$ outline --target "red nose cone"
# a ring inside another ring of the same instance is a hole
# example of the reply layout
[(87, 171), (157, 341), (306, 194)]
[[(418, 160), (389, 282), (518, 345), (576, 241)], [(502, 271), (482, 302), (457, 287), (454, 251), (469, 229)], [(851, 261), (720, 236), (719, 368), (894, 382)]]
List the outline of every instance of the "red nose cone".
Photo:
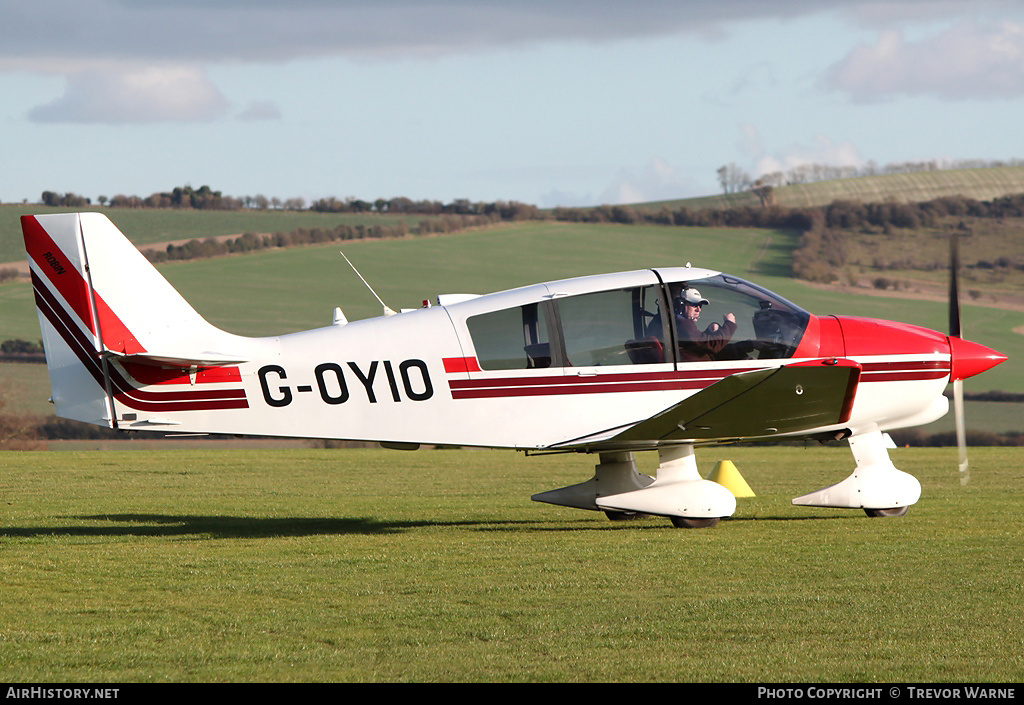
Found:
[(949, 341), (952, 364), (950, 380), (962, 380), (981, 373), (997, 365), (1006, 360), (1008, 357), (985, 346), (956, 337), (950, 336)]

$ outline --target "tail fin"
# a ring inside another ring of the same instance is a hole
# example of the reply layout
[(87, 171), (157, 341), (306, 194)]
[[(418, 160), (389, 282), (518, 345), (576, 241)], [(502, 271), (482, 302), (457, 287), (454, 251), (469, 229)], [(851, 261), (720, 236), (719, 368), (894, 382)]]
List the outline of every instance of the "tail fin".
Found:
[[(187, 409), (190, 397), (180, 392), (153, 399), (154, 392), (142, 392), (131, 379), (167, 377), (167, 368), (191, 368), (194, 377), (198, 368), (237, 364), (248, 359), (238, 351), (251, 350), (247, 339), (224, 332), (204, 320), (104, 215), (97, 213), (22, 216), (22, 224), (57, 415), (109, 427), (117, 427), (119, 405), (132, 409)], [(132, 368), (144, 370), (134, 375)]]

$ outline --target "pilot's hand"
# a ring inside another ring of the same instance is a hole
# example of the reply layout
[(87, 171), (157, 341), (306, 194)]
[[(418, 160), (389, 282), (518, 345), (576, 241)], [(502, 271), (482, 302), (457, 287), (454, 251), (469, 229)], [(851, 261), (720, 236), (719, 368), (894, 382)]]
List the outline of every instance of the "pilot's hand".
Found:
[(733, 323), (737, 322), (734, 314), (730, 312), (724, 315), (724, 321)]

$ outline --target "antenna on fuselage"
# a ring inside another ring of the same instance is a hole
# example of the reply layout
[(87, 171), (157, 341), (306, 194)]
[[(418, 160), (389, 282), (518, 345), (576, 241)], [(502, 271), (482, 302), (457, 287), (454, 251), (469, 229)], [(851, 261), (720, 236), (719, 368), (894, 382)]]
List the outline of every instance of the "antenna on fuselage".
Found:
[(383, 311), (385, 316), (395, 315), (397, 313), (394, 310), (387, 306), (357, 269), (343, 252), (339, 251), (342, 256), (364, 284), (383, 307)]

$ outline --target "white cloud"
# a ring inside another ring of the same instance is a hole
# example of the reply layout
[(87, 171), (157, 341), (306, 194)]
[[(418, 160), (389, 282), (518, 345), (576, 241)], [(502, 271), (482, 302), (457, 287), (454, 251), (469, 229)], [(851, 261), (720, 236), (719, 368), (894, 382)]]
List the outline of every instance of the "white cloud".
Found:
[(930, 96), (949, 100), (1015, 98), (1024, 95), (1024, 25), (1005, 20), (993, 26), (972, 22), (962, 22), (918, 41), (908, 41), (900, 30), (882, 32), (874, 44), (861, 44), (828, 70), (826, 81), (828, 87), (847, 92), (856, 102), (871, 102), (898, 95), (911, 96)]
[(118, 124), (175, 121), (208, 121), (224, 115), (229, 105), (217, 87), (208, 80), (203, 70), (194, 67), (174, 66), (146, 66), (138, 67), (109, 66), (90, 68), (68, 74), (65, 93), (55, 101), (30, 110), (29, 117), (34, 122), (62, 122)]
[(621, 169), (613, 181), (597, 200), (601, 204), (625, 204), (677, 199), (691, 195), (693, 184), (681, 174), (680, 170), (660, 157), (655, 157), (646, 165), (639, 169)]
[(861, 168), (866, 164), (854, 144), (848, 141), (836, 143), (824, 135), (816, 135), (811, 144), (794, 143), (786, 147), (769, 152), (762, 149), (760, 137), (752, 125), (743, 125), (742, 130), (744, 143), (757, 147), (757, 151), (751, 151), (746, 153), (754, 164), (754, 172), (755, 178), (775, 173), (787, 173), (799, 168), (813, 165), (840, 168), (844, 167)]

